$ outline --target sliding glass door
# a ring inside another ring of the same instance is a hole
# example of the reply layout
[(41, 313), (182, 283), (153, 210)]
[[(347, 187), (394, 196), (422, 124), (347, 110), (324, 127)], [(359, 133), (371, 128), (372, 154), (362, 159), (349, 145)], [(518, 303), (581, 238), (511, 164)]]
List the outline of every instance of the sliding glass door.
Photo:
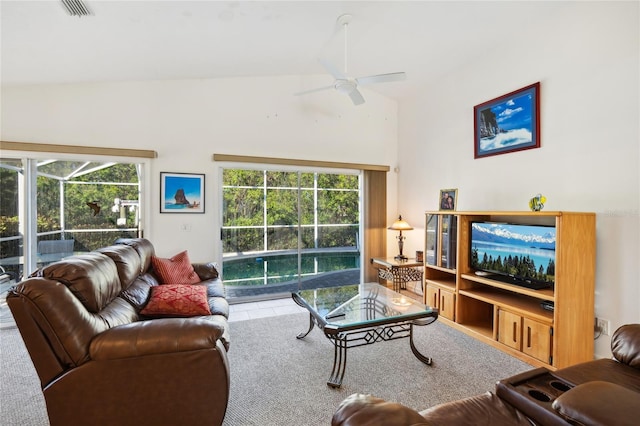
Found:
[(0, 178), (2, 189), (0, 212), (0, 267), (14, 279), (20, 279), (39, 267), (78, 252), (90, 251), (111, 244), (119, 237), (135, 237), (141, 235), (141, 205), (140, 201), (142, 164), (85, 160), (70, 160), (23, 158), (0, 158)]
[(360, 223), (361, 187), (359, 174), (296, 171), (229, 169), (223, 169), (223, 205), (222, 217), (223, 273), (228, 298), (264, 298), (302, 288), (319, 287), (360, 282)]

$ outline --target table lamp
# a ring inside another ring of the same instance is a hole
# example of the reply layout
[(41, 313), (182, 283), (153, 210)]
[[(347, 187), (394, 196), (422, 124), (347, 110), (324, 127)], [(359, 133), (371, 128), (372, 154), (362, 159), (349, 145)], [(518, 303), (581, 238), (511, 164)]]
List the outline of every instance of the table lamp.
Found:
[(413, 230), (413, 227), (406, 222), (401, 216), (387, 229), (394, 230), (399, 230), (399, 235), (397, 238), (398, 240), (399, 254), (393, 258), (399, 260), (407, 260), (408, 258), (403, 255), (403, 241), (406, 237), (402, 236), (402, 231)]

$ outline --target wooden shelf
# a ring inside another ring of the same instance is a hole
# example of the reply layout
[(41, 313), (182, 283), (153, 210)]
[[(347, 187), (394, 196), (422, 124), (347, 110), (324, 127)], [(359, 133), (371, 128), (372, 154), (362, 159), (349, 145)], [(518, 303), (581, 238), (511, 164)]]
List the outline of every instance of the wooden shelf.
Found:
[(488, 286), (489, 286), (501, 289), (514, 293), (521, 294), (530, 297), (536, 298), (541, 300), (554, 301), (554, 293), (553, 289), (544, 289), (536, 290), (511, 284), (508, 284), (474, 275), (462, 274), (461, 278)]
[[(520, 222), (523, 222), (529, 219), (537, 217), (549, 217), (553, 218), (569, 214), (577, 214), (574, 212), (552, 211), (544, 211), (544, 210), (539, 212), (525, 211), (456, 211), (452, 212), (434, 211), (427, 211), (428, 214), (454, 214), (460, 216), (494, 216), (502, 218), (509, 217), (517, 217), (521, 218)], [(594, 213), (577, 213), (580, 214), (589, 214), (594, 215)]]
[(456, 269), (454, 269), (446, 268), (434, 265), (424, 264), (425, 268), (431, 269), (447, 273), (454, 275), (456, 274)]
[(537, 301), (522, 295), (510, 293), (487, 287), (470, 290), (460, 290), (459, 294), (510, 310), (516, 313), (550, 324), (553, 322), (553, 312), (548, 311), (543, 309)]
[[(596, 237), (594, 213), (554, 211), (531, 212), (526, 211), (426, 211), (425, 226), (425, 254), (429, 246), (437, 265), (424, 265), (425, 302), (429, 291), (430, 302), (444, 303), (447, 308), (447, 318), (442, 317), (443, 322), (503, 351), (535, 365), (553, 369), (562, 368), (593, 359), (593, 339)], [(505, 223), (552, 226), (556, 231), (555, 264), (555, 284), (553, 288), (535, 290), (476, 275), (470, 267), (471, 224), (475, 221), (489, 221)], [(554, 302), (554, 311), (547, 311), (540, 306), (542, 301)], [(454, 263), (442, 267), (444, 261), (454, 259)], [(449, 224), (448, 233), (443, 231), (443, 224)]]
[(475, 321), (477, 322), (461, 323), (463, 325), (472, 332), (493, 340), (493, 324), (490, 322), (485, 322)]
[(456, 290), (456, 286), (455, 277), (451, 277), (453, 278), (451, 280), (433, 279), (425, 279), (426, 284), (430, 284), (453, 292)]

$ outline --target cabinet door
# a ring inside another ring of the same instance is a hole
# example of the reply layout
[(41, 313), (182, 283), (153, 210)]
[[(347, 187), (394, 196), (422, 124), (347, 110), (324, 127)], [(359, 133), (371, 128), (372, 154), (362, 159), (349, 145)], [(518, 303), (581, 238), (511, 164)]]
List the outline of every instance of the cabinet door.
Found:
[(439, 215), (430, 214), (432, 215), (427, 215), (426, 224), (425, 257), (425, 263), (428, 265), (437, 265), (438, 247)]
[(546, 363), (550, 363), (551, 351), (551, 325), (540, 323), (524, 317), (523, 320), (522, 352), (527, 354)]
[(451, 320), (454, 321), (455, 317), (454, 312), (455, 314), (455, 293), (440, 289), (440, 305), (439, 309), (440, 309), (439, 315)]
[(439, 266), (450, 269), (456, 269), (457, 247), (457, 217), (453, 215), (443, 215), (441, 219), (442, 221), (442, 232), (440, 236), (441, 245), (441, 262)]
[(430, 306), (431, 307), (440, 309), (438, 308), (440, 307), (439, 300), (439, 290), (438, 288), (431, 285), (427, 285), (426, 290), (426, 304)]
[(522, 319), (519, 315), (503, 310), (499, 310), (498, 315), (498, 341), (514, 349), (521, 350), (521, 335), (522, 337), (521, 329)]

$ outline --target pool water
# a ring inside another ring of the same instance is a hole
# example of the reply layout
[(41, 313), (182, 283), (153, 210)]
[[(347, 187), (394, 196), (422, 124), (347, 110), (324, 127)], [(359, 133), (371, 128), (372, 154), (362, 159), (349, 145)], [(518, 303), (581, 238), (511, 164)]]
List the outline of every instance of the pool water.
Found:
[[(258, 255), (254, 257), (245, 257), (223, 261), (223, 278), (226, 286), (246, 286), (274, 284), (298, 280), (298, 259), (297, 254), (289, 254), (285, 255)], [(301, 263), (301, 275), (309, 276), (336, 271), (360, 268), (360, 252), (349, 251), (349, 252), (313, 253), (302, 254)]]

